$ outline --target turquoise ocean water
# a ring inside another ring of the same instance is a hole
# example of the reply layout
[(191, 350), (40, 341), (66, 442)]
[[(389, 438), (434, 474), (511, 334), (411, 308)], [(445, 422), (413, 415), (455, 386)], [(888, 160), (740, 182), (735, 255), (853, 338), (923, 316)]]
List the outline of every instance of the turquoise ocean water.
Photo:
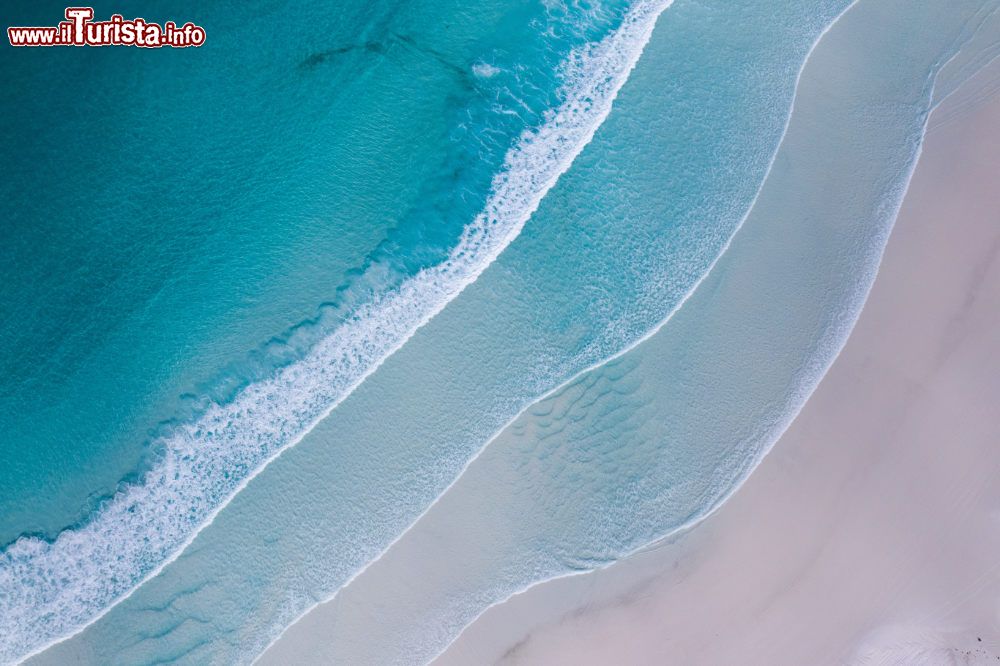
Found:
[[(958, 12), (914, 13), (910, 29), (940, 24), (939, 38), (865, 60), (857, 80), (832, 81), (832, 90), (855, 90), (858, 109), (878, 98), (885, 159), (836, 191), (861, 192), (854, 227), (843, 229), (817, 214), (788, 219), (838, 230), (841, 250), (814, 259), (828, 270), (774, 283), (793, 292), (783, 312), (819, 312), (799, 328), (797, 316), (770, 332), (758, 358), (787, 355), (759, 400), (728, 404), (754, 386), (708, 395), (684, 368), (740, 341), (718, 338), (761, 294), (744, 295), (739, 307), (683, 327), (662, 348), (600, 367), (605, 360), (641, 340), (684, 302), (751, 210), (785, 131), (799, 70), (814, 41), (849, 2), (345, 2), (254, 7), (243, 3), (123, 3), (112, 10), (159, 20), (194, 20), (209, 32), (205, 48), (181, 50), (3, 48), (8, 219), (0, 226), (0, 388), (0, 661), (14, 660), (82, 630), (36, 659), (48, 663), (231, 663), (252, 660), (298, 615), (331, 595), (393, 543), (454, 480), (487, 441), (525, 411), (496, 442), (538, 431), (551, 443), (574, 432), (548, 415), (603, 401), (597, 450), (530, 475), (533, 457), (558, 461), (536, 443), (506, 444), (524, 457), (494, 464), (480, 483), (461, 477), (471, 496), (442, 521), (486, 555), (460, 555), (435, 591), (450, 602), (398, 594), (400, 622), (426, 636), (420, 658), (433, 655), (484, 606), (537, 579), (605, 564), (712, 506), (753, 463), (785, 410), (825, 365), (817, 341), (853, 322), (919, 142), (934, 72), (974, 34), (995, 4), (969, 1)], [(47, 25), (59, 20), (61, 6), (39, 3), (8, 13), (9, 25)], [(382, 639), (383, 655), (360, 654), (344, 639), (343, 663), (416, 659)], [(714, 388), (753, 375), (752, 366), (719, 362)], [(656, 478), (636, 474), (664, 452), (681, 461)], [(857, 275), (827, 301), (810, 299), (838, 275)], [(386, 558), (387, 573), (365, 599), (376, 604), (399, 573)], [(585, 370), (590, 373), (544, 403), (531, 403)], [(623, 506), (649, 507), (633, 522), (619, 515)], [(888, 102), (877, 97), (885, 80), (900, 83)], [(558, 513), (568, 488), (579, 515)], [(678, 414), (668, 437), (655, 415)], [(778, 244), (748, 261), (765, 263), (783, 248)], [(815, 192), (817, 211), (839, 209)], [(801, 200), (770, 206), (776, 218)], [(891, 18), (903, 10), (871, 0)], [(804, 247), (833, 241), (806, 234)], [(625, 379), (656, 371), (658, 382)], [(859, 169), (846, 157), (836, 174)], [(245, 486), (269, 460), (297, 443)]]
[[(455, 484), (389, 549), (335, 597), (290, 629), (259, 663), (278, 665), (308, 654), (321, 663), (405, 663), (429, 661), (484, 609), (534, 584), (603, 567), (695, 523), (720, 504), (781, 434), (839, 351), (864, 302), (917, 155), (929, 111), (949, 92), (952, 72), (963, 58), (975, 56), (986, 18), (991, 35), (1000, 34), (1000, 21), (981, 4), (913, 9), (903, 2), (860, 3), (840, 18), (811, 54), (797, 91), (793, 116), (772, 168), (747, 220), (705, 281), (665, 326), (623, 355), (588, 372), (526, 409), (471, 463)], [(653, 44), (643, 58), (655, 61)], [(887, 110), (875, 119), (872, 108)]]

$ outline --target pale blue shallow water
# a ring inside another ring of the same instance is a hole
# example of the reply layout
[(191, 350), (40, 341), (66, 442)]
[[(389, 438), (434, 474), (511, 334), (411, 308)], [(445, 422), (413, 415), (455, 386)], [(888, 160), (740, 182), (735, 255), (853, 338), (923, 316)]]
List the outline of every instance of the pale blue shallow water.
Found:
[(804, 70), (788, 132), (753, 210), (724, 255), (682, 309), (655, 334), (625, 354), (590, 371), (530, 407), (497, 436), (456, 482), (410, 530), (334, 599), (292, 626), (259, 663), (278, 665), (308, 655), (317, 663), (412, 663), (430, 660), (483, 610), (538, 582), (607, 566), (675, 531), (695, 524), (734, 490), (788, 425), (844, 343), (868, 292), (917, 156), (928, 115), (938, 97), (941, 63), (961, 49), (962, 56), (973, 56), (969, 38), (984, 15), (1000, 3), (969, 2), (958, 9), (927, 6), (916, 12), (899, 1), (858, 3), (822, 39)]
[(75, 641), (83, 649), (138, 659), (183, 654), (193, 660), (252, 651), (313, 600), (329, 593), (380, 550), (445, 487), (482, 443), (535, 397), (639, 337), (677, 305), (721, 249), (750, 206), (783, 130), (799, 65), (816, 34), (842, 5), (831, 3), (823, 16), (811, 8), (777, 25), (772, 20), (775, 6), (736, 5), (722, 20), (698, 5), (680, 4), (667, 10), (657, 35), (599, 134), (545, 201), (524, 232), (491, 269), (419, 333), (297, 447), (284, 456), (227, 509), (178, 562)]
[[(234, 2), (186, 8), (213, 36), (201, 50), (144, 52), (130, 49), (6, 50), (5, 127), (12, 169), (3, 190), (13, 212), (3, 227), (3, 463), (0, 576), (0, 655), (17, 656), (88, 622), (171, 557), (249, 475), (303, 433), (507, 244), (536, 200), (596, 124), (627, 71), (630, 37), (608, 57), (579, 50), (621, 24), (626, 4), (612, 0), (596, 5), (545, 3), (340, 3), (320, 9), (290, 3), (278, 11)], [(14, 25), (58, 20), (61, 10), (53, 5), (23, 9), (9, 18)], [(184, 8), (153, 5), (143, 11), (166, 20)], [(526, 147), (513, 162), (510, 151), (518, 142)], [(79, 178), (59, 169), (77, 163)], [(567, 103), (562, 117), (546, 116)]]
[[(0, 661), (31, 652), (108, 612), (84, 632), (38, 657), (46, 663), (232, 663), (256, 656), (297, 614), (331, 594), (388, 545), (444, 490), (488, 439), (539, 396), (639, 339), (673, 310), (709, 268), (749, 209), (782, 135), (799, 66), (816, 36), (848, 2), (678, 2), (404, 2), (289, 5), (255, 14), (242, 2), (143, 7), (148, 18), (195, 20), (209, 31), (203, 49), (144, 53), (125, 49), (4, 51), (4, 133), (12, 147), (4, 193), (12, 212), (2, 228), (0, 447), (0, 543)], [(115, 607), (115, 603), (171, 557), (264, 463), (307, 431), (307, 436), (250, 483), (174, 562)], [(51, 24), (62, 10), (44, 3), (9, 19), (11, 24)], [(607, 112), (657, 15), (659, 27), (608, 116)], [(691, 333), (674, 343), (697, 353), (703, 335)], [(690, 471), (693, 498), (713, 470)], [(571, 545), (575, 534), (550, 529), (547, 537)], [(610, 540), (598, 563), (623, 548)], [(637, 528), (629, 544), (650, 534)]]

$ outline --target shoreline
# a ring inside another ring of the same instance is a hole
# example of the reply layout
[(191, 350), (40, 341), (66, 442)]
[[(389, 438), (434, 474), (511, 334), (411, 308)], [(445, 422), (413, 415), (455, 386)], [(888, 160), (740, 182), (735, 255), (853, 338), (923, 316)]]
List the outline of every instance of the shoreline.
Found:
[[(859, 0), (852, 0), (819, 32), (802, 61), (797, 72), (791, 101), (788, 108), (780, 139), (769, 161), (765, 174), (758, 186), (752, 201), (735, 229), (709, 267), (673, 309), (656, 325), (639, 338), (609, 357), (581, 371), (538, 398), (532, 406), (559, 392), (587, 373), (602, 367), (634, 350), (657, 334), (687, 302), (711, 273), (727, 251), (754, 208), (767, 181), (788, 130), (794, 111), (799, 85), (810, 58), (825, 36)], [(300, 644), (299, 637), (289, 638), (289, 631), (299, 631), (303, 622), (320, 622), (323, 615), (332, 613), (340, 600), (343, 591), (375, 564), (398, 542), (406, 536), (464, 476), (467, 471), (494, 440), (514, 423), (529, 409), (529, 405), (492, 436), (474, 456), (467, 461), (462, 471), (439, 497), (434, 500), (406, 530), (402, 533), (378, 556), (353, 575), (333, 596), (316, 603), (287, 626), (272, 640), (264, 651), (254, 659), (253, 663), (269, 663), (289, 657), (281, 651), (290, 651), (296, 654), (296, 658), (301, 658), (303, 649), (308, 647), (308, 643)], [(561, 578), (535, 582), (519, 595), (562, 579)], [(585, 571), (578, 574), (566, 574), (567, 578), (585, 578), (593, 572)], [(700, 518), (691, 525), (679, 528), (678, 532), (686, 532), (701, 523)], [(483, 613), (474, 620), (474, 625), (490, 610), (507, 602), (483, 609)], [(435, 663), (449, 652), (451, 644), (431, 661)], [(315, 641), (320, 635), (309, 635), (310, 629), (304, 629), (309, 641)]]
[[(19, 663), (32, 659), (84, 632), (181, 556), (194, 541), (253, 479), (284, 452), (298, 444), (347, 397), (410, 339), (415, 331), (427, 324), (458, 294), (475, 281), (517, 235), (540, 201), (572, 164), (610, 114), (614, 102), (647, 44), (660, 14), (672, 4), (673, 0), (651, 0), (600, 43), (611, 49), (596, 69), (575, 82), (568, 97), (556, 108), (561, 111), (585, 98), (587, 112), (578, 123), (546, 124), (534, 136), (534, 142), (515, 142), (508, 152), (504, 167), (512, 169), (511, 163), (526, 162), (546, 144), (537, 137), (552, 141), (554, 137), (568, 141), (558, 159), (546, 165), (539, 183), (531, 183), (530, 197), (512, 211), (503, 211), (501, 230), (492, 240), (485, 232), (475, 241), (473, 235), (463, 235), (460, 244), (452, 250), (449, 260), (435, 266), (438, 282), (433, 281), (433, 272), (419, 273), (390, 295), (389, 305), (369, 306), (370, 312), (390, 314), (401, 309), (391, 298), (410, 303), (421, 290), (444, 293), (446, 300), (409, 313), (409, 319), (391, 322), (390, 332), (403, 332), (399, 340), (382, 341), (385, 353), (352, 379), (349, 375), (341, 392), (285, 442), (271, 451), (213, 507), (195, 527), (154, 567), (112, 597), (114, 601), (94, 611), (82, 621), (65, 623), (70, 627), (36, 645), (31, 644), (21, 653), (9, 652)], [(106, 506), (89, 518), (80, 529), (100, 530), (102, 517), (131, 488), (147, 489), (146, 477), (159, 471), (155, 469), (143, 476), (142, 482), (116, 492)], [(304, 364), (324, 346), (332, 346), (335, 353), (342, 353), (341, 348), (329, 343), (337, 334), (348, 338), (352, 332), (345, 323), (296, 364)], [(485, 229), (498, 222), (496, 212), (491, 219), (488, 205), (468, 227)], [(490, 200), (516, 199), (517, 187), (507, 184), (491, 193)], [(79, 530), (66, 529), (46, 545), (45, 555), (55, 552), (63, 535), (74, 534)], [(10, 547), (24, 549), (31, 538), (22, 536)], [(245, 387), (227, 406), (237, 403), (246, 392)], [(289, 371), (284, 368), (278, 376)], [(401, 294), (410, 296), (409, 302)]]
[[(319, 659), (335, 662), (430, 661), (487, 607), (496, 606), (538, 581), (622, 560), (648, 542), (692, 525), (688, 518), (727, 499), (791, 423), (843, 347), (867, 297), (918, 158), (933, 99), (931, 74), (949, 53), (940, 52), (966, 23), (931, 20), (933, 12), (912, 20), (928, 30), (922, 47), (906, 37), (909, 20), (889, 6), (876, 5), (855, 15), (823, 45), (805, 80), (787, 135), (776, 156), (778, 177), (768, 180), (753, 222), (674, 324), (632, 354), (637, 370), (607, 370), (541, 407), (489, 450), (424, 520), (337, 599), (289, 630), (262, 664)], [(593, 487), (595, 502), (561, 503), (557, 494), (533, 494), (532, 488), (556, 488), (568, 474)], [(599, 472), (604, 462), (647, 489), (659, 488), (661, 493), (625, 506), (621, 482)], [(531, 546), (557, 534), (567, 535), (560, 548), (565, 564), (553, 566)], [(696, 464), (712, 471), (715, 481), (696, 496), (681, 469)], [(547, 444), (535, 467), (518, 454), (520, 432)], [(546, 622), (525, 620), (538, 609), (530, 608), (512, 621), (522, 631)], [(459, 663), (495, 661), (505, 650), (469, 655)], [(758, 447), (752, 459), (726, 448), (750, 440)], [(672, 491), (682, 486), (702, 502), (689, 508)], [(728, 396), (735, 399), (725, 411), (689, 409), (690, 404), (725, 404)], [(628, 524), (649, 532), (641, 539), (619, 540)], [(873, 40), (883, 47), (856, 55), (858, 42)], [(889, 112), (857, 127), (872, 108)], [(533, 571), (528, 577), (510, 569), (512, 561)], [(614, 395), (631, 395), (624, 413)], [(702, 339), (707, 343), (689, 351), (685, 341)], [(574, 553), (597, 553), (576, 565)], [(623, 520), (607, 534), (594, 531)], [(628, 445), (625, 461), (612, 454)], [(669, 496), (680, 501), (663, 504), (654, 498)], [(723, 486), (724, 469), (736, 471)], [(484, 550), (469, 544), (490, 543)]]
[[(932, 114), (922, 152), (869, 299), (846, 346), (781, 441), (730, 500), (700, 526), (659, 546), (597, 572), (543, 583), (482, 614), (435, 663), (602, 663), (612, 658), (637, 663), (668, 661), (726, 663), (736, 658), (765, 663), (820, 663), (840, 657), (863, 661), (882, 659), (1000, 658), (1000, 622), (981, 597), (966, 598), (949, 592), (992, 586), (1000, 595), (1000, 571), (986, 565), (1000, 543), (992, 507), (1000, 507), (1000, 482), (990, 481), (989, 433), (997, 418), (983, 397), (989, 390), (967, 391), (967, 382), (989, 384), (990, 331), (998, 330), (1000, 291), (998, 285), (1000, 234), (990, 233), (1000, 196), (990, 191), (990, 175), (1000, 171), (1000, 100), (996, 98), (962, 110), (967, 122), (936, 125)], [(949, 554), (929, 562), (919, 555), (930, 548)], [(946, 101), (934, 114), (947, 113), (955, 99)], [(985, 74), (1000, 77), (996, 62)], [(951, 441), (957, 423), (962, 442)]]

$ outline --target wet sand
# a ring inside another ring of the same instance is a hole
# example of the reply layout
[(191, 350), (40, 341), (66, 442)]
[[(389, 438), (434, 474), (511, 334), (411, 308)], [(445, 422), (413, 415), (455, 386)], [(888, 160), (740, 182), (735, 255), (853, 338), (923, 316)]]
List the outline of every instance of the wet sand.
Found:
[[(435, 663), (604, 664), (1000, 663), (1000, 191), (1000, 96), (957, 94), (933, 114), (926, 142), (867, 304), (844, 350), (783, 438), (735, 496), (705, 522), (664, 545), (597, 572), (541, 584), (484, 613)], [(984, 74), (1000, 82), (1000, 67), (993, 66)]]

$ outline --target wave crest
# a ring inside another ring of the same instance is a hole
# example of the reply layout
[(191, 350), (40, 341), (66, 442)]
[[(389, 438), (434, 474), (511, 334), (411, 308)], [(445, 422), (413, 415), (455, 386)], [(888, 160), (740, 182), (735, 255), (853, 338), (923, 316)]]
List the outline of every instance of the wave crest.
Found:
[(507, 153), (482, 212), (464, 230), (445, 262), (422, 270), (396, 288), (365, 304), (297, 361), (278, 370), (272, 377), (247, 385), (230, 402), (210, 404), (194, 421), (176, 426), (155, 443), (162, 454), (138, 483), (127, 485), (101, 505), (86, 524), (62, 532), (51, 542), (35, 537), (23, 537), (0, 553), (0, 660), (22, 660), (85, 628), (180, 554), (231, 498), (284, 449), (295, 444), (412, 336), (486, 269), (519, 233), (544, 196), (595, 134), (648, 40), (657, 17), (672, 1), (639, 2), (628, 11), (619, 27), (601, 40), (575, 50), (563, 65), (562, 104), (547, 112), (538, 128), (524, 131)]

